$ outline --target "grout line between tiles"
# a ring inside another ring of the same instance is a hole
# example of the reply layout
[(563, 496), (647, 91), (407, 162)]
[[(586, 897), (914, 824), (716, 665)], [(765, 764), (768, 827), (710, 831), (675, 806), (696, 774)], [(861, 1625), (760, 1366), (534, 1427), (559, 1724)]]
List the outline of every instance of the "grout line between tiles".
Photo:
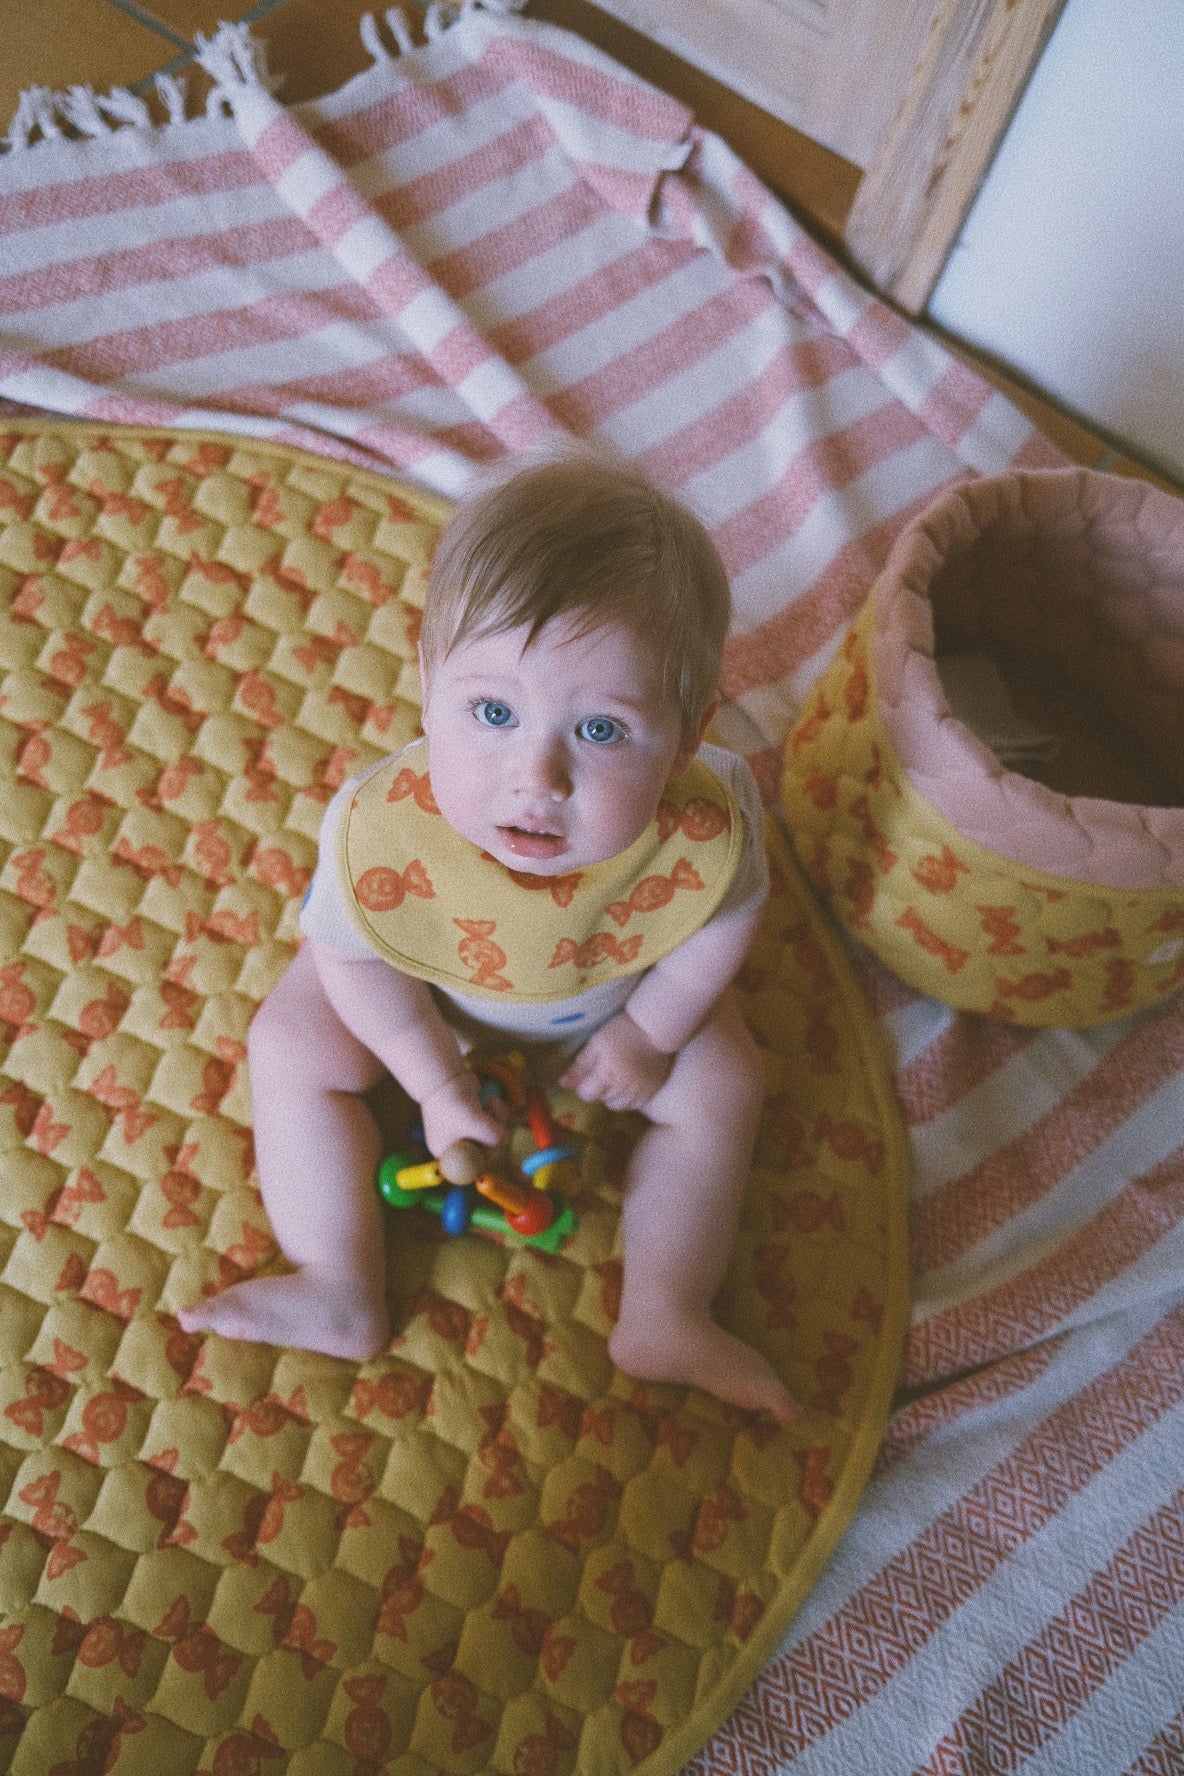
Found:
[(186, 49), (190, 47), (186, 38), (136, 4), (134, 0), (106, 0), (109, 5), (175, 46)]
[[(170, 62), (130, 85), (129, 91), (141, 96), (152, 93), (158, 75), (178, 75), (194, 62), (196, 51), (192, 42), (140, 9), (133, 0), (107, 0), (108, 3), (151, 28), (182, 51)], [(256, 0), (255, 4), (239, 15), (236, 21), (249, 27), (257, 23), (284, 4), (287, 0)]]

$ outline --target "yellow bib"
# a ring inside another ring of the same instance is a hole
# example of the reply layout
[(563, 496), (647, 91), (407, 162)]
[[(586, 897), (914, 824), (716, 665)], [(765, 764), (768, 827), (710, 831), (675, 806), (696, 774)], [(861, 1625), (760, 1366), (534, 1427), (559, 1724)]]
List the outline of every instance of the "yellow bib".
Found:
[(430, 789), (426, 740), (419, 739), (362, 781), (342, 817), (337, 838), (337, 868), (347, 907), (358, 930), (379, 954), (412, 976), (469, 996), (538, 1002), (568, 998), (609, 979), (642, 972), (686, 940), (712, 916), (734, 877), (743, 844), (742, 815), (728, 787), (698, 759), (668, 784), (653, 821), (629, 849), (612, 859), (569, 874), (545, 877), (511, 870), (455, 832), (439, 813)]

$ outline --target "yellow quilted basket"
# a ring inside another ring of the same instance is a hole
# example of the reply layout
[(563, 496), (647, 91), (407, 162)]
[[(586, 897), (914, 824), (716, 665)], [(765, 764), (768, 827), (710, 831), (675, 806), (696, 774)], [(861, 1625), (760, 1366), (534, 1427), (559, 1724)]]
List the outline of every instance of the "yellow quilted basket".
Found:
[(1082, 469), (981, 478), (941, 495), (901, 536), (861, 615), (806, 702), (786, 749), (782, 803), (806, 870), (849, 930), (909, 984), (960, 1009), (1030, 1026), (1086, 1026), (1150, 1006), (1184, 982), (1184, 504), (1142, 483)]
[(775, 889), (740, 989), (764, 1058), (766, 1097), (745, 1216), (718, 1311), (785, 1373), (807, 1413), (784, 1430), (681, 1388), (643, 1386), (615, 1372), (606, 1350), (618, 1290), (620, 1177), (638, 1124), (555, 1093), (552, 1112), (579, 1140), (578, 1229), (557, 1254), (476, 1233), (449, 1240), (426, 1209), (392, 1213), (388, 1271), (396, 1338), (365, 1364), (182, 1333), (175, 1309), (279, 1259), (254, 1181), (244, 1038), (252, 1010), (290, 958), (323, 810), (337, 783), (417, 732), (416, 632), (443, 503), (367, 470), (248, 439), (9, 420), (0, 424), (0, 1766), (18, 1776), (115, 1771), (121, 1776), (634, 1776), (673, 1776), (698, 1750), (772, 1653), (855, 1507), (887, 1415), (907, 1315), (904, 1131), (850, 967), (783, 844), (770, 834)]

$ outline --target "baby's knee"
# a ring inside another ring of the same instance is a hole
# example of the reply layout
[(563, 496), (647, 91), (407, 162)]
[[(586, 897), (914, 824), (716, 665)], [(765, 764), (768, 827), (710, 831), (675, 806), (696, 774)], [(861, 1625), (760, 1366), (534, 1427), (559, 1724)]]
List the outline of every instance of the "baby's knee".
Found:
[(725, 1112), (729, 1118), (756, 1121), (764, 1097), (764, 1074), (760, 1051), (738, 1012), (729, 1002), (720, 1005), (683, 1051), (670, 1083), (698, 1116), (706, 1105)]
[(328, 1090), (362, 1094), (372, 1089), (385, 1074), (380, 1061), (343, 1025), (302, 951), (256, 1010), (247, 1032), (248, 1070), (253, 1080), (283, 1080), (286, 1088), (296, 1092)]
[(717, 1029), (717, 1046), (712, 1057), (713, 1075), (738, 1113), (755, 1119), (759, 1113), (764, 1095), (764, 1072), (760, 1049), (738, 1010), (730, 1003), (721, 1007)]
[(735, 1096), (738, 1108), (745, 1118), (755, 1123), (760, 1113), (765, 1094), (763, 1066), (759, 1049), (750, 1038), (737, 1052), (735, 1060)]
[(248, 1069), (258, 1078), (265, 1070), (270, 1077), (281, 1067), (288, 1076), (300, 1072), (306, 1059), (315, 1059), (316, 1050), (324, 1045), (323, 1025), (326, 1006), (319, 1005), (305, 983), (285, 975), (256, 1008), (247, 1030)]

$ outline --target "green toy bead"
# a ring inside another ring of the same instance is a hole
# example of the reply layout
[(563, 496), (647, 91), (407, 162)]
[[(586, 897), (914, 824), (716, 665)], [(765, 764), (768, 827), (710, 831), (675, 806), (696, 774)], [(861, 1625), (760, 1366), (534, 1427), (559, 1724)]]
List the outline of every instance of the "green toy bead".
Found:
[(409, 1156), (395, 1153), (385, 1158), (379, 1168), (377, 1183), (380, 1196), (391, 1207), (407, 1207), (422, 1199), (422, 1192), (404, 1190), (398, 1182), (398, 1173), (413, 1163)]

